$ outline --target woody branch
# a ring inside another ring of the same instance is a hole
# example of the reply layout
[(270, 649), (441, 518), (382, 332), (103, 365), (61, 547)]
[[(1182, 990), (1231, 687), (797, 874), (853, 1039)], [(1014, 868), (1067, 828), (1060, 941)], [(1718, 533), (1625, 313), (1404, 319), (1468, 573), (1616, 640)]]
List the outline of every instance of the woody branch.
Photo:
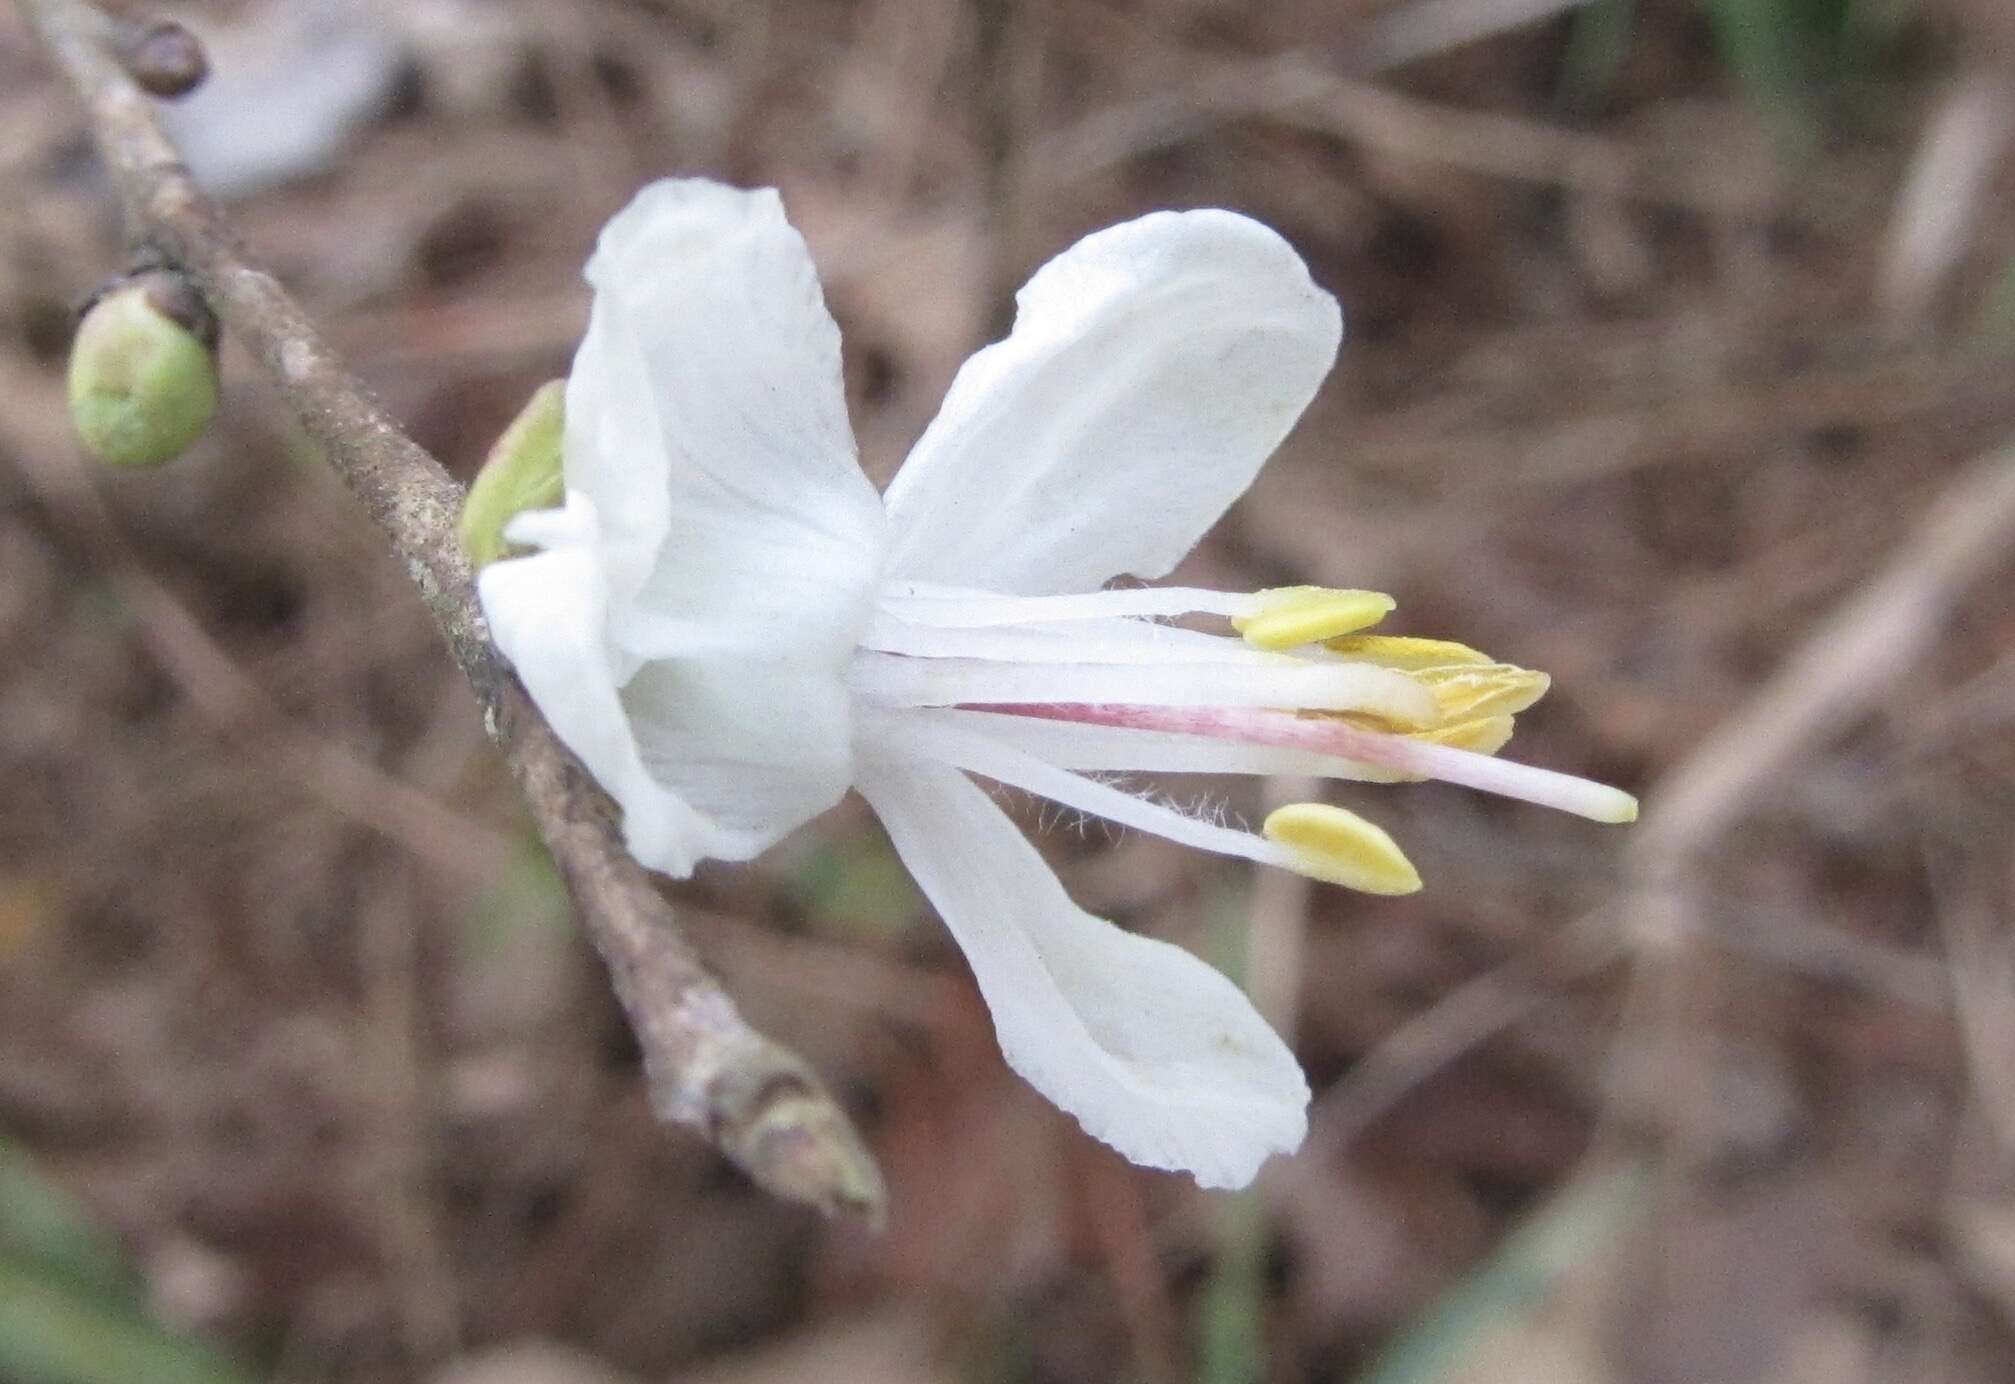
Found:
[(245, 259), (222, 216), (198, 188), (132, 71), (131, 27), (83, 0), (16, 0), (87, 110), (92, 135), (123, 208), (132, 252), (186, 274), (230, 332), (247, 348), (390, 543), (478, 699), (487, 729), (508, 762), (642, 1046), (654, 1106), (662, 1118), (701, 1129), (756, 1181), (774, 1193), (834, 1211), (879, 1217), (884, 1199), (879, 1173), (848, 1120), (803, 1060), (751, 1028), (678, 931), (672, 910), (625, 848), (609, 802), (531, 702), (490, 639), (456, 529), (464, 488), (373, 403), (277, 280)]

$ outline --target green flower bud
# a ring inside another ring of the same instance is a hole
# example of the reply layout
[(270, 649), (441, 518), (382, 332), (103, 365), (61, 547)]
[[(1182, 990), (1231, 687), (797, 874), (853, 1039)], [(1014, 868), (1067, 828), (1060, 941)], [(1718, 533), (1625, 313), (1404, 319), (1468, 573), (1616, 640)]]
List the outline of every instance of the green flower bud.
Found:
[(502, 533), (510, 519), (524, 510), (553, 507), (565, 497), (562, 467), (565, 380), (552, 380), (535, 391), (519, 415), (498, 439), (470, 487), (458, 527), (464, 550), (478, 569), (508, 553), (509, 546)]
[(198, 294), (179, 273), (157, 269), (131, 276), (97, 297), (86, 309), (72, 345), (68, 374), (68, 402), (73, 423), (86, 449), (103, 461), (118, 466), (150, 466), (172, 461), (200, 437), (216, 409), (218, 385), (215, 355), (216, 323)]

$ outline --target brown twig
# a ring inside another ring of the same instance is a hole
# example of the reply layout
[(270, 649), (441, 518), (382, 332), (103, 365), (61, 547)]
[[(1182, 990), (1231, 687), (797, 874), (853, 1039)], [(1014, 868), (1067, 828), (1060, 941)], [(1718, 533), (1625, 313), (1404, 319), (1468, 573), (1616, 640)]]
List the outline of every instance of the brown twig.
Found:
[(1311, 54), (1294, 51), (1215, 69), (1192, 81), (1099, 111), (1041, 141), (1031, 160), (1051, 186), (1077, 182), (1120, 163), (1180, 143), (1227, 122), (1264, 117), (1303, 127), (1394, 156), (1463, 169), (1490, 177), (1688, 208), (1720, 218), (1754, 220), (1770, 212), (1775, 191), (1712, 161), (1658, 163), (1647, 150), (1610, 138), (1495, 113), (1466, 110), (1409, 96), (1363, 79), (1332, 72)]
[(655, 1109), (662, 1117), (704, 1130), (725, 1153), (770, 1191), (831, 1210), (880, 1216), (884, 1194), (878, 1170), (841, 1110), (803, 1060), (750, 1028), (677, 931), (670, 908), (623, 846), (607, 800), (537, 711), (490, 640), (455, 530), (463, 489), (369, 400), (276, 279), (249, 264), (156, 121), (150, 101), (115, 56), (116, 23), (84, 0), (17, 0), (21, 9), (84, 102), (97, 146), (123, 205), (133, 245), (190, 275), (229, 330), (249, 349), (391, 544), (479, 700), (486, 727), (504, 753), (641, 1041)]
[(1947, 486), (1885, 566), (1817, 626), (1749, 703), (1662, 781), (1631, 848), (1619, 919), (1639, 972), (1633, 980), (1645, 1013), (1656, 1017), (1653, 1063), (1639, 1097), (1658, 1114), (1668, 1145), (1685, 1157), (1705, 1147), (1704, 1126), (1712, 1102), (1696, 1036), (1712, 976), (1699, 946), (1706, 853), (1759, 807), (1813, 751), (1865, 714), (1918, 664), (1956, 603), (1978, 580), (2008, 560), (2008, 534), (2015, 529), (2015, 445), (1976, 460)]
[(1747, 706), (1659, 783), (1631, 845), (1632, 875), (1652, 884), (1689, 871), (1706, 848), (1767, 800), (1769, 792), (1812, 749), (1876, 705), (1942, 634), (1944, 620), (1961, 595), (2008, 557), (2008, 535), (2015, 530), (2015, 445), (1982, 457), (1954, 478), (1887, 562), (1813, 630)]
[(1415, 0), (1411, 3), (1387, 6), (1370, 19), (1351, 43), (1351, 58), (1361, 71), (1386, 71), (1516, 28), (1535, 24), (1590, 2), (1586, 0)]
[(1909, 176), (1898, 195), (1878, 287), (1878, 299), (1894, 332), (1905, 339), (1920, 334), (1932, 314), (1937, 294), (1965, 253), (1995, 170), (2009, 144), (2011, 117), (2015, 117), (2015, 85), (1998, 66), (1984, 61), (1965, 74), (1943, 99), (1920, 140)]

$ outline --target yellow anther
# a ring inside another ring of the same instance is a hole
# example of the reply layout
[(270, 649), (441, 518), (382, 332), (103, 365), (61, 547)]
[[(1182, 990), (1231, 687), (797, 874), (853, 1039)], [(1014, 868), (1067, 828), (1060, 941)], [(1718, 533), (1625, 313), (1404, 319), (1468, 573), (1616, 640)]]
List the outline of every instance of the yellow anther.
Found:
[(1270, 589), (1255, 593), (1259, 608), (1250, 615), (1233, 617), (1232, 623), (1250, 645), (1263, 650), (1282, 650), (1344, 636), (1376, 624), (1394, 609), (1397, 603), (1389, 595), (1371, 591), (1299, 586)]
[(1551, 683), (1546, 674), (1505, 664), (1423, 669), (1412, 676), (1432, 689), (1445, 725), (1485, 718), (1514, 715), (1530, 707), (1544, 695)]
[(1487, 664), (1493, 661), (1489, 656), (1471, 647), (1452, 641), (1406, 636), (1355, 634), (1324, 641), (1330, 650), (1348, 657), (1381, 666), (1406, 671), (1464, 664)]
[(1392, 895), (1411, 893), (1422, 888), (1418, 872), (1384, 830), (1356, 814), (1324, 803), (1297, 803), (1283, 806), (1269, 815), (1262, 826), (1265, 837), (1287, 849), (1292, 868), (1310, 877), (1364, 892)]
[(1427, 731), (1414, 733), (1411, 738), (1422, 741), (1485, 754), (1495, 754), (1512, 738), (1514, 725), (1511, 715), (1497, 715), (1468, 720)]
[[(1355, 711), (1333, 712), (1303, 712), (1298, 713), (1302, 719), (1335, 720), (1361, 729), (1388, 735), (1412, 735), (1426, 732), (1446, 722), (1439, 715), (1431, 721), (1414, 721), (1385, 716), (1376, 713)], [(1401, 774), (1390, 781), (1412, 781), (1415, 776)]]

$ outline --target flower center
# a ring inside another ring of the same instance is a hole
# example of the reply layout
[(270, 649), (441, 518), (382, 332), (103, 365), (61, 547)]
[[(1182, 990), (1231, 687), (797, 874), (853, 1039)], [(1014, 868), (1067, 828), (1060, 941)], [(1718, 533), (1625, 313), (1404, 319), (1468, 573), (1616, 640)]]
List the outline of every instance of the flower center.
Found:
[[(885, 595), (849, 675), (857, 695), (885, 710), (934, 709), (932, 717), (963, 717), (967, 730), (1006, 739), (1024, 754), (1064, 770), (1110, 772), (1152, 769), (1312, 774), (1385, 782), (1440, 779), (1613, 823), (1634, 819), (1636, 800), (1608, 786), (1492, 757), (1512, 736), (1515, 716), (1544, 696), (1550, 679), (1449, 640), (1367, 633), (1396, 603), (1381, 592), (1299, 587), (1240, 594), (1164, 588), (1113, 590), (1074, 596), (1015, 597), (912, 585)], [(1295, 804), (1268, 817), (1262, 833), (1282, 862), (1313, 876), (1379, 892), (1406, 892), (1419, 880), (1386, 833), (1357, 815), (1322, 804)], [(1170, 616), (1198, 613), (1226, 619), (1238, 639), (1163, 623)]]

